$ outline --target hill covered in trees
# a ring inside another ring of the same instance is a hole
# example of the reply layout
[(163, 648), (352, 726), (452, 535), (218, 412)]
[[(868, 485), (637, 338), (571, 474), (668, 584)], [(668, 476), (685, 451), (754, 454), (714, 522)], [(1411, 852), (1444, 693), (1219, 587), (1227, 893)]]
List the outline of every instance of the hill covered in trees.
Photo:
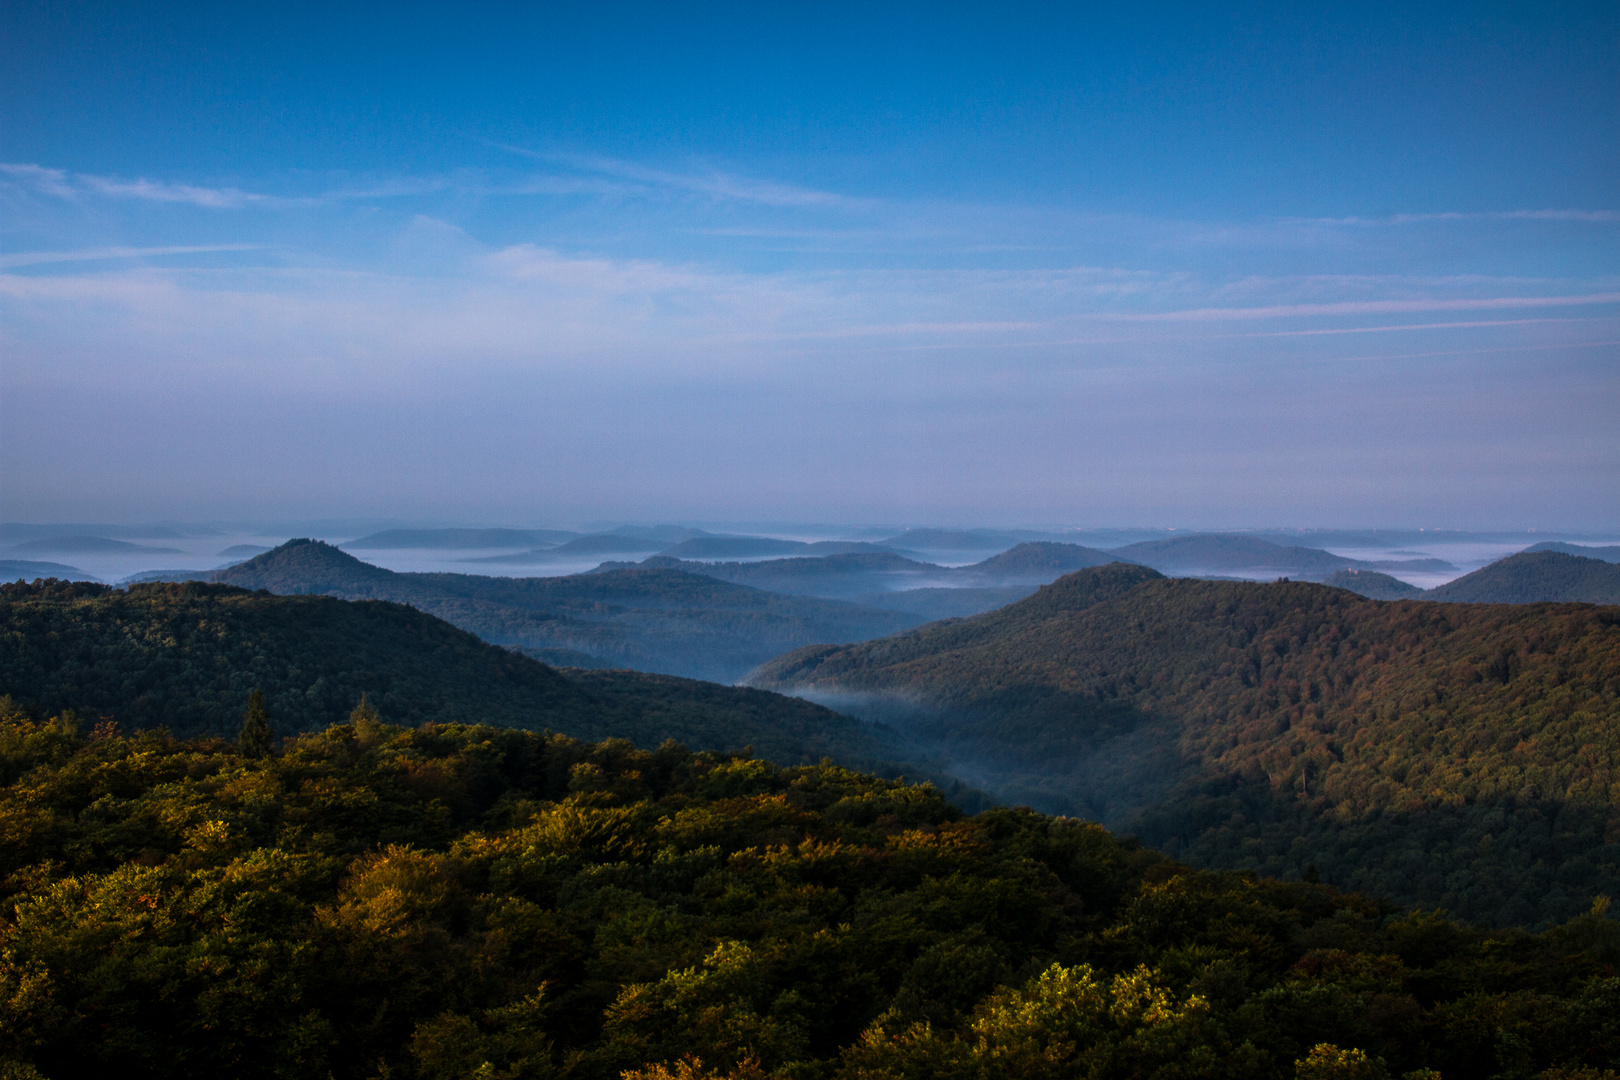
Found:
[(1382, 600), (1417, 599), (1424, 595), (1424, 590), (1386, 574), (1368, 570), (1345, 569), (1337, 571), (1322, 582), (1333, 587), (1345, 589), (1369, 598)]
[(1547, 933), (1487, 931), (1320, 886), (1190, 870), (1089, 824), (1003, 808), (967, 818), (934, 792), (821, 765), (784, 769), (741, 758), (455, 724), (394, 728), (364, 715), (250, 758), (231, 742), (79, 731), (67, 719), (35, 720), (0, 706), (0, 1058), (9, 1077), (352, 1078), (568, 1077), (589, 1080), (976, 1078), (1451, 1078), (1501, 1076), (1588, 1080), (1620, 1065), (1620, 929), (1601, 907)]
[(1363, 561), (1337, 555), (1323, 549), (1278, 543), (1250, 534), (1194, 534), (1163, 539), (1144, 541), (1109, 550), (1110, 559), (1151, 566), (1165, 573), (1195, 576), (1213, 576), (1261, 572), (1319, 581), (1342, 569), (1372, 570), (1445, 571), (1457, 569), (1443, 560), (1431, 558)]
[(896, 773), (895, 749), (877, 729), (802, 701), (749, 689), (630, 671), (561, 671), (478, 638), (411, 607), (376, 601), (348, 602), (322, 596), (285, 597), (204, 583), (138, 585), (119, 591), (102, 585), (58, 583), (0, 585), (0, 692), (42, 715), (68, 710), (129, 729), (163, 726), (180, 735), (230, 736), (238, 729), (251, 690), (262, 689), (276, 734), (322, 730), (354, 708), (363, 695), (388, 720), (411, 724), (458, 722), (553, 730), (584, 738), (622, 737), (652, 747), (671, 737), (704, 749), (733, 750), (750, 746), (764, 758), (789, 763), (819, 760), (823, 756)]
[(1423, 593), (1425, 599), (1448, 602), (1512, 604), (1546, 602), (1579, 602), (1603, 604), (1620, 604), (1620, 565), (1599, 559), (1546, 550), (1520, 552)]
[(1620, 545), (1580, 545), (1562, 542), (1550, 541), (1536, 544), (1525, 550), (1530, 552), (1551, 551), (1582, 557), (1599, 559), (1611, 563), (1620, 562)]
[(1313, 866), (1323, 879), (1506, 924), (1563, 917), (1620, 886), (1620, 836), (1614, 825), (1620, 753), (1620, 610), (1582, 605), (1382, 603), (1324, 586), (1165, 579), (1144, 568), (1117, 564), (1071, 575), (1000, 611), (859, 645), (809, 647), (766, 664), (749, 681), (891, 723), (962, 776), (1004, 798), (1120, 825), (1198, 865), (1253, 868), (1297, 878)]
[(859, 641), (912, 627), (924, 620), (917, 615), (806, 597), (779, 595), (675, 569), (636, 568), (606, 573), (558, 577), (511, 578), (449, 573), (398, 573), (363, 562), (333, 546), (310, 540), (294, 540), (255, 558), (211, 575), (215, 581), (287, 595), (328, 595), (348, 599), (378, 599), (413, 605), (493, 643), (528, 649), (543, 657), (583, 666), (622, 667), (731, 683), (754, 666), (787, 650), (815, 641)]

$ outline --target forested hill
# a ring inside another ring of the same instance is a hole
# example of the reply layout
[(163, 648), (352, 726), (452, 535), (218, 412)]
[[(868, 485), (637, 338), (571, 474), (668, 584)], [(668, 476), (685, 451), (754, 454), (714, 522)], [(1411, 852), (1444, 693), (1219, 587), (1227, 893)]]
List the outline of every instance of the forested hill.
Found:
[(1325, 580), (1324, 584), (1348, 590), (1369, 598), (1381, 600), (1416, 599), (1424, 596), (1424, 590), (1389, 575), (1373, 571), (1348, 569), (1337, 571)]
[(226, 740), (177, 741), (154, 731), (125, 737), (0, 711), (0, 1074), (11, 1080), (112, 1076), (137, 1080), (503, 1080), (1000, 1080), (1423, 1080), (1498, 1077), (1605, 1080), (1620, 1063), (1620, 927), (1601, 906), (1549, 932), (1489, 931), (1316, 885), (1193, 871), (1079, 821), (1002, 808), (967, 818), (933, 791), (820, 765), (784, 769), (733, 757), (450, 724), (408, 729), (364, 719), (293, 740), (274, 754), (250, 756)]
[(1547, 601), (1620, 604), (1620, 565), (1599, 559), (1546, 550), (1520, 552), (1424, 593), (1424, 598), (1439, 601), (1477, 603), (1529, 603)]
[(292, 540), (271, 551), (212, 575), (215, 581), (287, 595), (313, 594), (408, 603), (494, 643), (529, 649), (542, 658), (578, 666), (625, 667), (730, 683), (754, 666), (782, 652), (815, 641), (860, 641), (919, 625), (921, 616), (807, 597), (780, 595), (674, 569), (631, 569), (606, 573), (543, 578), (511, 578), (445, 573), (398, 573), (362, 562), (335, 547), (313, 540)]
[(1141, 578), (1142, 570), (1117, 565), (1078, 573), (1000, 611), (862, 645), (805, 649), (763, 666), (752, 684), (808, 695), (848, 711), (890, 719), (996, 795), (1138, 828), (1144, 837), (1203, 865), (1256, 867), (1295, 877), (1314, 864), (1325, 879), (1507, 923), (1562, 915), (1620, 887), (1620, 835), (1614, 828), (1620, 784), (1620, 609), (1579, 605), (1496, 605), (1377, 602), (1328, 586)]
[(652, 747), (671, 737), (699, 749), (733, 750), (751, 745), (762, 758), (792, 763), (823, 757), (895, 772), (894, 751), (878, 730), (808, 703), (770, 693), (631, 671), (565, 672), (493, 645), (418, 610), (387, 602), (349, 602), (318, 596), (284, 597), (203, 583), (137, 585), (122, 591), (83, 582), (0, 585), (0, 693), (43, 715), (72, 708), (91, 721), (112, 720), (126, 730), (162, 726), (180, 735), (233, 736), (240, 727), (249, 692), (261, 688), (277, 735), (322, 729), (350, 713), (364, 693), (385, 719), (407, 724), (457, 722), (552, 730), (584, 738), (622, 737)]

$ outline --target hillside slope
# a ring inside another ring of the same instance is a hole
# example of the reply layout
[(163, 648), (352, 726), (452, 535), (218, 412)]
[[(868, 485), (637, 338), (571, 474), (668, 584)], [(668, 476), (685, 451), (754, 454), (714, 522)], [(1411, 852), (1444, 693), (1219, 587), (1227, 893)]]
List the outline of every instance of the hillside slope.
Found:
[(1426, 599), (1449, 602), (1514, 604), (1544, 602), (1579, 602), (1603, 604), (1620, 604), (1620, 564), (1554, 551), (1527, 551), (1510, 556), (1424, 593)]
[(163, 726), (180, 735), (235, 735), (251, 689), (262, 688), (278, 734), (318, 730), (345, 717), (364, 693), (389, 721), (411, 724), (457, 722), (552, 730), (584, 738), (621, 737), (651, 747), (670, 737), (696, 748), (732, 750), (751, 745), (761, 757), (784, 762), (816, 761), (824, 755), (893, 772), (896, 751), (878, 730), (810, 704), (766, 692), (632, 672), (563, 672), (493, 645), (422, 612), (387, 602), (348, 602), (322, 596), (283, 597), (216, 584), (142, 585), (119, 591), (95, 584), (0, 585), (0, 693), (44, 715), (68, 709), (130, 729)]
[(1135, 828), (1148, 840), (1204, 865), (1255, 867), (1297, 876), (1313, 863), (1325, 879), (1502, 922), (1562, 915), (1584, 906), (1592, 892), (1620, 888), (1620, 681), (1620, 610), (1574, 605), (1474, 605), (1371, 601), (1344, 591), (1301, 583), (1260, 584), (1143, 578), (1143, 569), (1115, 566), (1073, 574), (1000, 611), (860, 645), (803, 649), (764, 665), (749, 681), (897, 724), (961, 775), (1003, 797)]
[(614, 666), (729, 682), (774, 655), (816, 640), (859, 641), (913, 627), (923, 620), (919, 616), (811, 598), (780, 595), (674, 569), (637, 568), (605, 573), (543, 578), (508, 578), (447, 573), (398, 573), (367, 564), (328, 544), (296, 539), (255, 558), (211, 575), (215, 581), (287, 595), (328, 595), (348, 599), (379, 599), (410, 604), (494, 643), (535, 650), (567, 650), (595, 666)]
[(1324, 580), (1323, 584), (1348, 590), (1368, 598), (1382, 600), (1415, 599), (1424, 596), (1424, 590), (1386, 574), (1368, 570), (1343, 569), (1336, 572)]

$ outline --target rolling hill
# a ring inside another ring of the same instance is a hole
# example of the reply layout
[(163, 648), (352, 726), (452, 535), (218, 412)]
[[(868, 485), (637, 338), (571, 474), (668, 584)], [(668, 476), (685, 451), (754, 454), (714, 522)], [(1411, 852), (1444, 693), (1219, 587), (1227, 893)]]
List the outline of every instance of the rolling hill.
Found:
[[(778, 593), (847, 600), (864, 593), (943, 582), (948, 574), (946, 568), (917, 561), (892, 552), (862, 552), (821, 556), (800, 556), (751, 562), (702, 562), (657, 555), (634, 565), (638, 568), (675, 570)], [(601, 571), (625, 569), (625, 564), (606, 564)]]
[(897, 727), (960, 776), (1001, 797), (1113, 823), (1196, 864), (1298, 876), (1313, 867), (1326, 880), (1502, 923), (1564, 917), (1620, 885), (1620, 837), (1613, 826), (1620, 769), (1620, 610), (1592, 606), (1387, 603), (1304, 582), (1267, 584), (1166, 579), (1146, 568), (1118, 564), (1074, 573), (1001, 610), (858, 645), (812, 647), (780, 657), (749, 676), (751, 684), (802, 695)]
[(1579, 545), (1561, 542), (1541, 542), (1525, 550), (1532, 552), (1553, 551), (1575, 556), (1597, 559), (1612, 563), (1620, 563), (1620, 545), (1599, 546)]
[(1432, 571), (1456, 571), (1450, 563), (1433, 558), (1366, 561), (1347, 558), (1322, 549), (1280, 544), (1249, 534), (1197, 534), (1136, 543), (1108, 550), (1113, 559), (1147, 565), (1168, 574), (1198, 576), (1263, 573), (1319, 581), (1342, 569)]
[(770, 657), (811, 642), (865, 640), (914, 626), (923, 620), (918, 616), (805, 597), (779, 595), (676, 569), (637, 568), (603, 573), (544, 578), (510, 578), (444, 573), (397, 573), (361, 561), (335, 547), (315, 541), (297, 540), (213, 575), (215, 581), (287, 595), (328, 595), (349, 599), (378, 599), (410, 604), (497, 644), (536, 650), (567, 650), (587, 657), (589, 666), (614, 666), (729, 682)]
[(0, 693), (42, 716), (73, 708), (92, 722), (113, 720), (125, 729), (164, 727), (180, 736), (235, 736), (251, 689), (261, 688), (278, 735), (319, 730), (343, 719), (365, 693), (386, 720), (397, 723), (484, 723), (592, 738), (620, 737), (651, 748), (670, 738), (700, 749), (735, 750), (749, 745), (763, 758), (788, 763), (815, 762), (825, 755), (894, 774), (895, 746), (879, 730), (805, 702), (756, 690), (625, 671), (564, 672), (484, 641), (424, 612), (400, 604), (313, 596), (281, 596), (206, 583), (136, 585), (122, 591), (98, 584), (0, 586)]
[(444, 550), (468, 550), (531, 547), (544, 544), (558, 544), (577, 538), (580, 534), (570, 531), (496, 528), (483, 529), (448, 528), (444, 529), (389, 529), (345, 542), (339, 546), (351, 550), (431, 549)]
[(1544, 550), (1523, 552), (1503, 559), (1424, 593), (1424, 598), (1437, 601), (1470, 603), (1515, 604), (1545, 602), (1579, 602), (1603, 604), (1620, 604), (1620, 565), (1602, 560)]
[(54, 578), (66, 580), (99, 580), (76, 567), (49, 561), (0, 559), (0, 581), (7, 582), (22, 580), (26, 581)]
[(1342, 569), (1329, 576), (1323, 583), (1333, 587), (1345, 589), (1371, 599), (1387, 600), (1416, 599), (1425, 596), (1424, 590), (1386, 574), (1368, 570)]
[[(1050, 542), (1025, 542), (973, 565), (950, 567), (924, 562), (894, 551), (872, 550), (745, 562), (703, 562), (680, 560), (663, 553), (636, 564), (608, 563), (601, 570), (630, 567), (677, 569), (775, 592), (831, 598), (850, 599), (888, 592), (897, 593), (926, 589), (934, 593), (949, 589), (1005, 589), (1011, 586), (1031, 587), (1052, 581), (1067, 571), (1114, 561), (1107, 553), (1073, 544)], [(956, 604), (972, 610), (982, 597)], [(929, 603), (936, 605), (947, 598), (932, 596)]]
[(132, 542), (96, 536), (69, 535), (30, 540), (19, 543), (8, 549), (8, 554), (22, 555), (35, 554), (93, 555), (110, 554), (184, 554), (176, 548), (137, 544)]

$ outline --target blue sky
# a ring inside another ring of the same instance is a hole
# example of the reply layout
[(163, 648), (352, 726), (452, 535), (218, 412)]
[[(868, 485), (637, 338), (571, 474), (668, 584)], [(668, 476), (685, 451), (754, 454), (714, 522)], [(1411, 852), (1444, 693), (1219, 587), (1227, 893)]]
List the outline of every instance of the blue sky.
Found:
[(1620, 10), (1613, 5), (1293, 6), (787, 5), (131, 5), (13, 3), (2, 9), (0, 514), (14, 521), (361, 515), (516, 523), (612, 518), (1589, 528), (1620, 527)]

